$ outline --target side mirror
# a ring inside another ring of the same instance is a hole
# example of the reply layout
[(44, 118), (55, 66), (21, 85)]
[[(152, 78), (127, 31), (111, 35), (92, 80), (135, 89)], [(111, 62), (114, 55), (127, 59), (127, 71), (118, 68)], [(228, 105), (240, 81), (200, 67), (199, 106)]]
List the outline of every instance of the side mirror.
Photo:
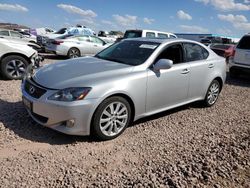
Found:
[(153, 67), (153, 70), (157, 72), (162, 69), (170, 69), (173, 65), (173, 61), (168, 59), (161, 59), (157, 61)]

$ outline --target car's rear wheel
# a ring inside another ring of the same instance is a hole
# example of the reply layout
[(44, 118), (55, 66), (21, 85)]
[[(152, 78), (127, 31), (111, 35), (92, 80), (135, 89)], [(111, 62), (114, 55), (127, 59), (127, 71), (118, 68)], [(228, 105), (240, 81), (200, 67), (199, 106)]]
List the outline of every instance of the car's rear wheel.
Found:
[(81, 56), (80, 51), (79, 49), (75, 48), (70, 48), (68, 52), (68, 57), (71, 58), (76, 58)]
[(110, 140), (115, 138), (119, 136), (126, 128), (130, 122), (131, 116), (131, 108), (129, 102), (125, 99), (121, 97), (117, 96), (116, 96), (105, 99), (101, 104), (100, 104), (95, 113), (92, 120), (92, 129), (94, 136), (95, 136), (100, 140)]
[(10, 55), (2, 59), (1, 68), (1, 72), (4, 78), (7, 79), (13, 79), (17, 80), (18, 79), (22, 79), (25, 74), (27, 68), (29, 64), (27, 60), (24, 58), (20, 56), (16, 55)]
[(206, 94), (206, 96), (204, 100), (204, 105), (208, 107), (209, 107), (215, 104), (219, 96), (220, 91), (221, 89), (221, 85), (218, 80), (213, 80), (211, 84), (210, 84)]

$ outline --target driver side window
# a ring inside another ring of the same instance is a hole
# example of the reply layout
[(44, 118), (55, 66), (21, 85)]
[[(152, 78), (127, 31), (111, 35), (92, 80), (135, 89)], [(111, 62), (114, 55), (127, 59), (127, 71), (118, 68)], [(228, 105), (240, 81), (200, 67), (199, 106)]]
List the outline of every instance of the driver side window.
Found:
[(158, 61), (160, 59), (168, 59), (173, 61), (173, 64), (176, 64), (183, 63), (183, 50), (181, 44), (175, 44), (170, 46), (169, 46), (162, 52), (161, 53), (157, 58), (156, 61)]

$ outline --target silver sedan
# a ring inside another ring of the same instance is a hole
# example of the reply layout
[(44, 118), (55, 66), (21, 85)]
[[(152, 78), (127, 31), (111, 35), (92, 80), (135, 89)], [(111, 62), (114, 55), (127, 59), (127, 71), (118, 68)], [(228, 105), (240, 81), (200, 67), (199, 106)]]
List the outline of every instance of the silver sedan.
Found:
[(69, 58), (76, 58), (82, 56), (88, 55), (92, 55), (92, 56), (111, 45), (110, 43), (107, 43), (103, 40), (99, 38), (94, 36), (79, 35), (77, 36), (68, 35), (60, 37), (59, 37), (55, 39), (49, 39), (46, 44), (45, 48), (47, 52), (51, 52), (61, 56), (66, 56)]
[(218, 56), (207, 47), (199, 43), (192, 41), (180, 39), (141, 39), (127, 39), (113, 45), (99, 53), (94, 57), (85, 57), (72, 60), (68, 60), (45, 66), (37, 70), (34, 75), (28, 77), (23, 81), (22, 86), (23, 102), (31, 117), (39, 123), (50, 128), (67, 134), (76, 135), (87, 135), (92, 134), (103, 140), (107, 140), (112, 139), (120, 135), (130, 123), (141, 118), (186, 104), (196, 101), (202, 101), (205, 106), (211, 106), (215, 104), (226, 78), (226, 64), (224, 59)]

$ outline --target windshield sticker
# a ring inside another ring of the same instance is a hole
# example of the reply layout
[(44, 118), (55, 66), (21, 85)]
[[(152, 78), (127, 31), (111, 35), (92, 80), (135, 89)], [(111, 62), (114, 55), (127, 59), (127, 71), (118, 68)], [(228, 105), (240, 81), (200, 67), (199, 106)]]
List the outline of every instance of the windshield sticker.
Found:
[(139, 46), (141, 48), (154, 49), (158, 46), (157, 45), (143, 44)]

